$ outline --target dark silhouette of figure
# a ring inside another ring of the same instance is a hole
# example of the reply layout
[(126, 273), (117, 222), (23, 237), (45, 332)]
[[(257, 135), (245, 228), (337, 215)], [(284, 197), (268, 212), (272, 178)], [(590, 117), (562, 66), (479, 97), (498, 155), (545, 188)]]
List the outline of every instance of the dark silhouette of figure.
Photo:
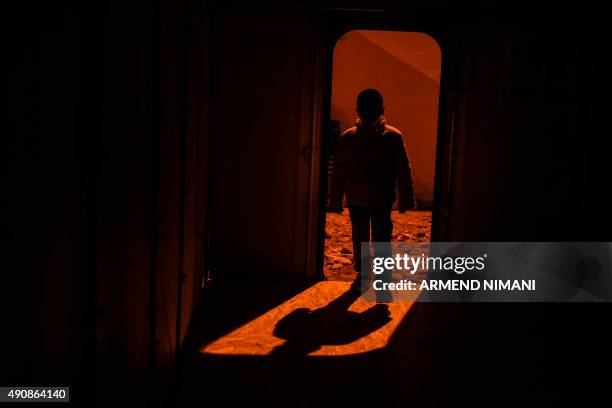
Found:
[(360, 290), (361, 275), (361, 242), (370, 242), (370, 229), (373, 242), (391, 242), (392, 236), (391, 209), (397, 197), (397, 209), (402, 213), (415, 207), (414, 194), (410, 164), (401, 131), (385, 123), (383, 99), (379, 91), (372, 89), (366, 89), (358, 94), (356, 109), (358, 116), (355, 126), (348, 129), (342, 134), (335, 154), (331, 182), (328, 211), (339, 213), (343, 212), (343, 199), (345, 195), (352, 226), (353, 256), (354, 269), (359, 273), (351, 288), (355, 290)]
[(277, 324), (273, 333), (277, 337), (288, 340), (285, 343), (275, 348), (271, 354), (276, 355), (286, 355), (303, 356), (318, 349), (324, 345), (337, 345), (348, 344), (368, 335), (382, 327), (391, 321), (390, 313), (387, 305), (378, 304), (360, 313), (349, 311), (350, 306), (359, 296), (353, 291), (348, 291), (321, 308), (313, 310), (305, 308), (298, 308), (281, 319)]

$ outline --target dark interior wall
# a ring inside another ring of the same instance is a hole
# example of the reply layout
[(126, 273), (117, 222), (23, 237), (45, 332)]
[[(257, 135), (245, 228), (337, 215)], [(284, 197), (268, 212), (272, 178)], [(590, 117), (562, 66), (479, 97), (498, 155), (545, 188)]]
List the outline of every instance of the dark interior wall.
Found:
[(213, 74), (215, 79), (213, 117), (213, 137), (211, 143), (211, 225), (209, 238), (213, 279), (265, 279), (277, 277), (293, 277), (303, 279), (307, 275), (314, 276), (313, 255), (317, 236), (316, 227), (318, 164), (322, 92), (321, 75), (324, 67), (321, 28), (312, 14), (307, 11), (291, 10), (258, 11), (220, 8), (215, 16)]
[(111, 387), (131, 402), (144, 402), (150, 395), (167, 396), (179, 342), (184, 340), (200, 290), (204, 258), (208, 98), (206, 86), (208, 32), (204, 2), (168, 1), (65, 3), (43, 5), (34, 11), (23, 5), (6, 13), (7, 64), (12, 73), (8, 86), (10, 136), (3, 139), (3, 184), (8, 191), (3, 200), (3, 233), (7, 275), (4, 313), (19, 316), (3, 350), (2, 384), (73, 384), (72, 400), (105, 406), (116, 399), (106, 391)]
[(185, 338), (203, 279), (205, 211), (207, 106), (206, 84), (207, 32), (205, 3), (184, 1), (164, 1), (136, 6), (117, 3), (109, 7), (105, 68), (104, 121), (100, 151), (98, 217), (98, 246), (95, 283), (96, 303), (99, 313), (96, 329), (96, 374), (114, 373), (97, 381), (97, 389), (120, 382), (115, 373), (123, 373), (127, 393), (140, 402), (149, 394), (160, 400), (168, 394), (180, 344)]
[[(54, 365), (64, 364), (71, 354), (73, 267), (73, 239), (77, 181), (75, 175), (78, 124), (73, 120), (79, 109), (78, 99), (79, 55), (80, 43), (76, 35), (75, 16), (72, 10), (53, 10), (49, 7), (42, 7), (42, 13), (33, 15), (24, 7), (16, 8), (10, 13), (2, 13), (3, 48), (9, 73), (3, 82), (3, 96), (6, 113), (2, 141), (2, 230), (3, 320), (15, 322), (3, 330), (2, 377), (26, 378), (30, 376), (47, 374)], [(60, 292), (63, 296), (54, 296), (54, 292)]]
[(593, 115), (602, 102), (595, 75), (599, 37), (595, 30), (569, 29), (564, 24), (532, 18), (504, 19), (499, 17), (496, 21), (476, 21), (469, 25), (462, 25), (460, 42), (461, 58), (453, 68), (458, 78), (453, 88), (458, 93), (453, 108), (455, 112), (453, 177), (449, 228), (450, 240), (590, 240), (601, 235), (603, 225), (609, 225), (609, 216), (602, 213), (600, 221), (593, 224), (592, 211), (604, 197), (602, 189), (593, 184), (593, 177), (607, 173), (602, 167), (604, 162), (591, 160), (592, 154), (610, 145), (601, 133), (592, 133)]
[(88, 98), (99, 100), (99, 105), (93, 108), (98, 122), (92, 128), (99, 130), (93, 139), (89, 133), (80, 134), (81, 143), (89, 149), (84, 166), (75, 170), (81, 174), (82, 183), (90, 189), (90, 201), (81, 209), (91, 219), (82, 234), (90, 243), (95, 260), (76, 273), (86, 274), (88, 281), (80, 289), (92, 290), (87, 306), (95, 308), (94, 323), (95, 334), (91, 362), (84, 369), (98, 377), (92, 385), (91, 395), (102, 395), (101, 388), (112, 384), (117, 380), (107, 373), (118, 372), (120, 377), (137, 379), (132, 396), (144, 394), (149, 352), (148, 341), (151, 322), (149, 317), (151, 273), (150, 245), (153, 214), (151, 202), (155, 148), (150, 121), (153, 107), (145, 98), (153, 96), (144, 67), (153, 57), (152, 44), (145, 31), (152, 15), (137, 16), (143, 9), (143, 2), (137, 7), (114, 2), (108, 4), (107, 9), (99, 15), (93, 13), (86, 17), (103, 19), (105, 29), (100, 33), (99, 44), (91, 51), (95, 58), (87, 69), (96, 69), (96, 74), (87, 80), (99, 84)]

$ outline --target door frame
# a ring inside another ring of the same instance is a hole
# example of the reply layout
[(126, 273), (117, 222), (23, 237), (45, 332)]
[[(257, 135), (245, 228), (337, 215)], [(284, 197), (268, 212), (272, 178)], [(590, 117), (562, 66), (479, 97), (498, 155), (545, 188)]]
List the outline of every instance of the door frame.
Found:
[(327, 12), (327, 33), (325, 41), (325, 58), (326, 64), (323, 85), (323, 108), (320, 134), (321, 142), (318, 219), (317, 266), (317, 279), (324, 279), (324, 265), (326, 206), (328, 189), (327, 176), (328, 138), (331, 109), (333, 58), (335, 45), (342, 35), (353, 30), (381, 30), (423, 33), (433, 38), (439, 46), (442, 54), (441, 65), (440, 88), (438, 103), (438, 123), (436, 139), (436, 150), (431, 235), (431, 241), (446, 241), (449, 237), (451, 198), (454, 182), (455, 133), (458, 95), (456, 91), (458, 79), (457, 68), (459, 59), (456, 30), (448, 16), (440, 14), (431, 14), (424, 15), (400, 11), (389, 12), (360, 10), (356, 11), (335, 10)]

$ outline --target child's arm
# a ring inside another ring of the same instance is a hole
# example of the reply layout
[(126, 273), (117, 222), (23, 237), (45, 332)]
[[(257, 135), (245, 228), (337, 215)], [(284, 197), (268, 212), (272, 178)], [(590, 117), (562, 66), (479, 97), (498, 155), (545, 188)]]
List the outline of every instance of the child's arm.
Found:
[(415, 200), (413, 186), (412, 174), (409, 160), (402, 134), (397, 134), (397, 144), (394, 150), (395, 154), (395, 158), (394, 162), (395, 166), (395, 172), (397, 179), (399, 197), (398, 198), (398, 210), (402, 213), (409, 209), (415, 208)]

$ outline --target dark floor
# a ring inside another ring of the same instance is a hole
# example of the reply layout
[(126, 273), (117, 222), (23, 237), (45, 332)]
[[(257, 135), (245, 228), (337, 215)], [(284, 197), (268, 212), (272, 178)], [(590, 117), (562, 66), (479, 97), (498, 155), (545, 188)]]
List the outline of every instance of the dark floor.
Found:
[[(333, 404), (362, 406), (371, 401), (382, 406), (557, 406), (571, 402), (588, 407), (595, 397), (603, 407), (611, 405), (607, 391), (608, 375), (592, 371), (597, 364), (608, 373), (610, 338), (606, 325), (593, 325), (594, 320), (608, 321), (600, 305), (419, 303), (410, 304), (405, 314), (388, 312), (387, 305), (375, 305), (372, 312), (356, 314), (346, 310), (352, 302), (359, 303), (353, 296), (344, 294), (341, 287), (317, 291), (312, 288), (315, 283), (286, 283), (212, 289), (206, 294), (182, 370), (177, 406), (209, 406), (212, 401), (222, 401), (224, 406), (243, 404), (251, 406), (326, 406)], [(317, 351), (334, 344), (354, 342), (357, 337), (379, 332), (397, 320), (383, 347), (363, 352), (317, 355)], [(307, 292), (310, 314), (295, 304), (295, 296)], [(328, 299), (312, 299), (338, 294), (336, 301), (325, 304)], [(254, 321), (265, 322), (257, 328), (245, 329)], [(222, 344), (225, 338), (230, 339), (226, 345), (207, 349), (210, 344)], [(289, 314), (269, 319), (274, 310)], [(270, 331), (277, 339), (270, 349)], [(277, 327), (264, 327), (274, 321)], [(341, 281), (326, 284), (343, 285)], [(595, 334), (592, 327), (601, 327)]]

